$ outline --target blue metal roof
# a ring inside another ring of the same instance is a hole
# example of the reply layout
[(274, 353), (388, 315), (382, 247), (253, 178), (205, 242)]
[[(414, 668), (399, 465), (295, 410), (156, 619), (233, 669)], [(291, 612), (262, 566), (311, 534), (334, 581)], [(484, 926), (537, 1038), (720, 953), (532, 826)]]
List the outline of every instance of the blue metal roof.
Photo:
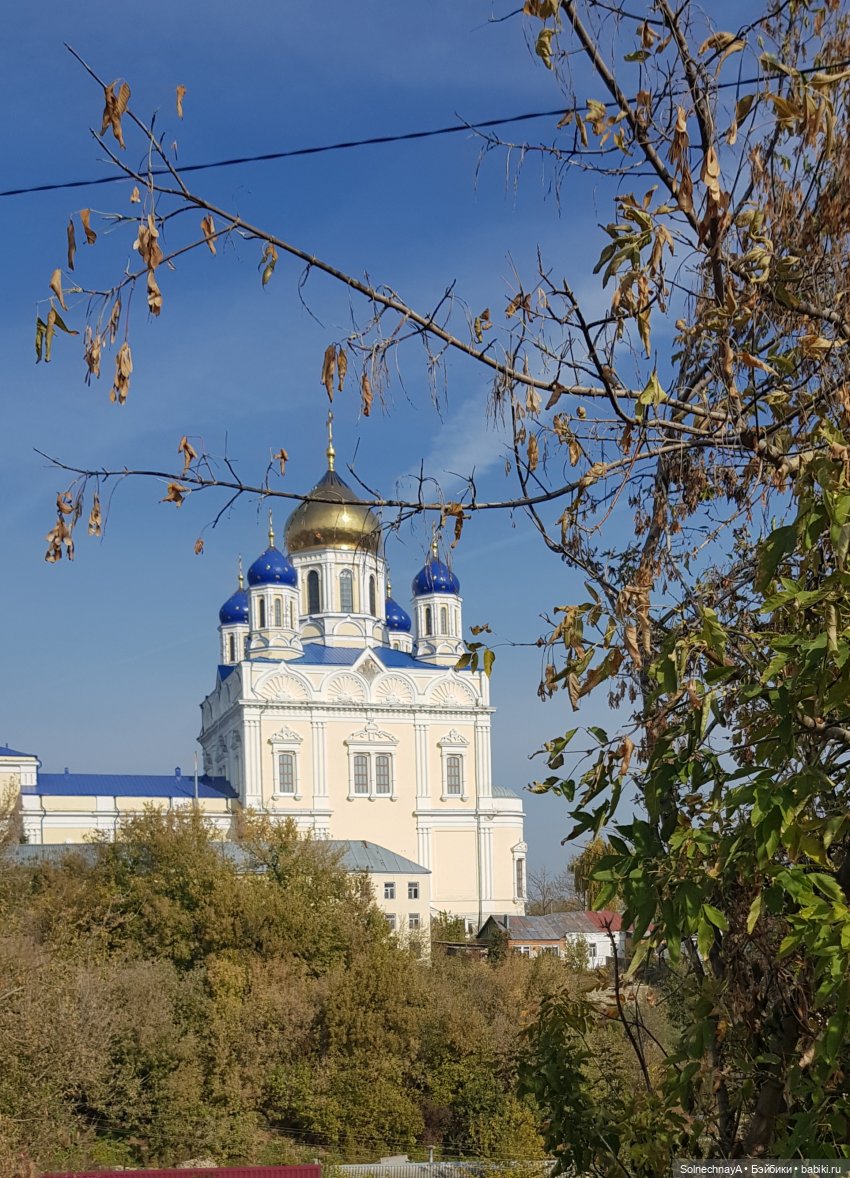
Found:
[[(23, 792), (55, 796), (98, 796), (176, 798), (194, 798), (194, 780), (192, 775), (151, 775), (64, 773), (38, 773), (36, 787), (24, 787)], [(198, 796), (205, 799), (226, 798), (236, 799), (237, 793), (225, 778), (204, 775), (198, 777)]]
[(235, 670), (235, 664), (230, 665), (218, 665), (218, 676), (221, 681), (226, 680), (231, 673)]
[(22, 751), (12, 749), (7, 746), (0, 746), (0, 757), (35, 757), (36, 754), (21, 752)]
[[(298, 658), (286, 661), (287, 665), (352, 666), (364, 652), (364, 647), (330, 647), (317, 643), (308, 643), (303, 646), (303, 655)], [(379, 659), (387, 669), (423, 669), (445, 671), (445, 668), (416, 658), (405, 652), (382, 646), (369, 649), (371, 653)], [(256, 661), (270, 661), (258, 659)]]

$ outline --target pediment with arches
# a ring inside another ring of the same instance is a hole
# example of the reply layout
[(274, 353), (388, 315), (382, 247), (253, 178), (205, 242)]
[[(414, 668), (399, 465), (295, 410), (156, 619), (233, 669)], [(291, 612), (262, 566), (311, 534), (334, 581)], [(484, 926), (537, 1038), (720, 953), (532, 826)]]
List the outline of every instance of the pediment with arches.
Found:
[(367, 686), (360, 677), (350, 672), (346, 672), (332, 677), (326, 686), (324, 694), (327, 701), (335, 703), (362, 703), (367, 701)]
[(415, 690), (410, 680), (399, 674), (385, 675), (375, 682), (373, 689), (373, 698), (376, 703), (387, 706), (412, 706), (415, 701)]
[(263, 679), (255, 685), (255, 692), (260, 698), (283, 702), (295, 702), (306, 701), (310, 694), (308, 686), (298, 677), (292, 674), (277, 671)]
[(344, 742), (345, 746), (354, 745), (379, 745), (394, 746), (398, 744), (398, 739), (391, 734), (378, 728), (375, 722), (370, 720), (363, 728), (351, 734)]
[(477, 698), (473, 689), (465, 683), (457, 679), (444, 679), (433, 687), (429, 692), (427, 702), (432, 706), (447, 708), (466, 708), (474, 706), (477, 702)]

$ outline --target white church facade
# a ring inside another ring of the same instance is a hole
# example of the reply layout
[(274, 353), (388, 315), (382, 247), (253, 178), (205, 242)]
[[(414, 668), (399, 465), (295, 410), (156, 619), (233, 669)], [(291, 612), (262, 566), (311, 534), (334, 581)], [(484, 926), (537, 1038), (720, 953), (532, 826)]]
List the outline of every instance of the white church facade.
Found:
[(30, 843), (77, 843), (95, 831), (115, 833), (123, 817), (149, 804), (170, 807), (197, 804), (226, 834), (238, 807), (293, 820), (301, 830), (340, 845), (353, 869), (371, 870), (377, 899), (395, 927), (418, 928), (435, 912), (449, 911), (477, 929), (493, 914), (521, 914), (524, 910), (526, 865), (522, 801), (516, 793), (492, 780), (490, 683), (484, 672), (454, 669), (462, 650), (462, 600), (457, 576), (440, 557), (435, 543), (412, 585), (412, 617), (393, 599), (377, 516), (335, 472), (332, 442), (326, 474), (286, 522), (284, 543), (278, 548), (270, 523), (269, 545), (219, 611), (219, 664), (214, 687), (201, 704), (202, 775), (42, 774), (37, 757), (0, 748), (0, 786), (18, 786), (26, 841)]

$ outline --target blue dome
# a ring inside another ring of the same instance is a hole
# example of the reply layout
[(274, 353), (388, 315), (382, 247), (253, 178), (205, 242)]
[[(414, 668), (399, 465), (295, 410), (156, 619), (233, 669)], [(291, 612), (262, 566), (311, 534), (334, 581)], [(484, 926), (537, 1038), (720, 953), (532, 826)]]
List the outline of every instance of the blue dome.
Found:
[(396, 632), (406, 633), (410, 633), (412, 628), (411, 618), (401, 606), (388, 596), (386, 599), (385, 610), (386, 625), (388, 630)]
[(460, 587), (458, 579), (446, 565), (436, 557), (432, 557), (415, 577), (412, 583), (412, 590), (415, 597), (433, 593), (459, 594)]
[(247, 578), (250, 586), (269, 584), (276, 584), (292, 586), (297, 586), (297, 572), (286, 556), (275, 547), (271, 546), (248, 568)]
[(222, 625), (249, 624), (249, 603), (247, 591), (240, 588), (224, 603), (219, 612), (219, 618)]

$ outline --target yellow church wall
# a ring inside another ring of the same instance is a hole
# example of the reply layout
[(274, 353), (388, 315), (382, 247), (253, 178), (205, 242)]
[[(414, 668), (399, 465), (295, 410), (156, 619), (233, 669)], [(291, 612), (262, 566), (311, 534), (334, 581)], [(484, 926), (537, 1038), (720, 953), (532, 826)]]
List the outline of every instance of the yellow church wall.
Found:
[(436, 883), (434, 890), (442, 897), (451, 897), (451, 901), (447, 901), (448, 907), (453, 900), (464, 904), (477, 900), (475, 830), (461, 831), (434, 829), (432, 836), (432, 848), (433, 866)]
[(493, 873), (494, 895), (501, 897), (513, 897), (515, 893), (514, 864), (512, 848), (523, 839), (522, 828), (519, 824), (515, 827), (498, 827), (493, 830)]
[(47, 813), (61, 813), (65, 812), (76, 813), (95, 813), (97, 800), (94, 796), (62, 796), (40, 795), (41, 808)]

